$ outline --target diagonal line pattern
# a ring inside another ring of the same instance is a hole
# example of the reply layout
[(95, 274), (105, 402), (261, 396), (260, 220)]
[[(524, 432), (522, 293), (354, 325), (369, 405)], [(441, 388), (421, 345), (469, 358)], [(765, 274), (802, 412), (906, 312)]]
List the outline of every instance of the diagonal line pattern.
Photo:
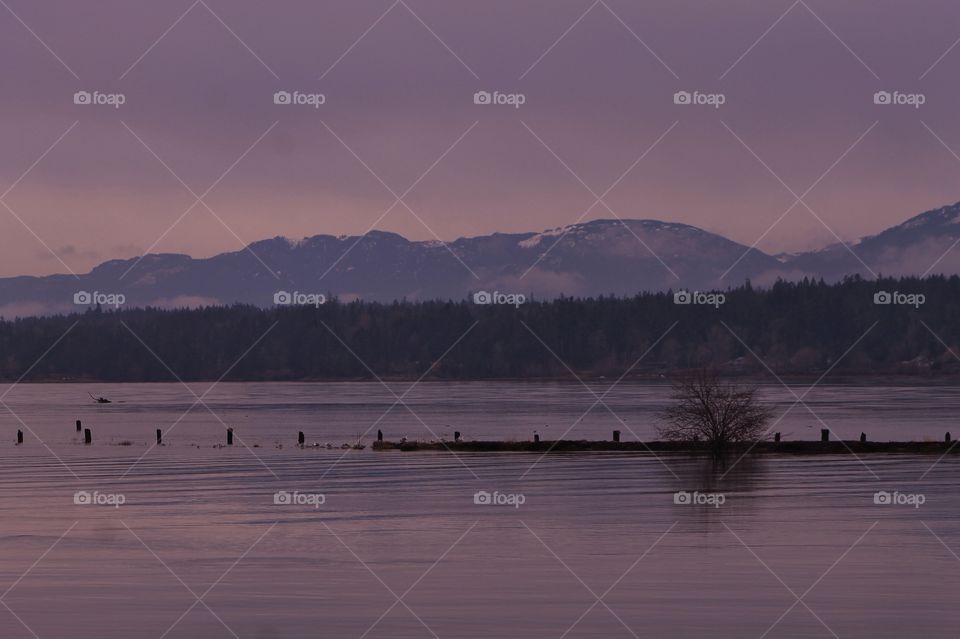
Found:
[(839, 235), (807, 204), (804, 198), (876, 127), (880, 121), (876, 121), (851, 145), (841, 155), (803, 194), (799, 195), (728, 125), (722, 121), (720, 122), (727, 130), (793, 197), (794, 201), (788, 209), (776, 219), (774, 223), (724, 272), (720, 279), (722, 279), (760, 243), (797, 205), (801, 204), (871, 275), (875, 278), (879, 277), (873, 269), (863, 261), (847, 242), (841, 239)]
[(429, 626), (404, 600), (428, 574), (455, 549), (465, 537), (478, 525), (479, 521), (476, 521), (449, 546), (413, 583), (401, 595), (397, 595), (395, 591), (388, 585), (370, 565), (366, 562), (335, 532), (324, 521), (319, 522), (348, 552), (356, 560), (396, 599), (373, 623), (359, 638), (364, 639), (396, 606), (401, 605), (436, 639), (440, 638)]
[[(537, 465), (554, 449), (558, 442), (564, 439), (596, 406), (604, 401), (606, 397), (628, 374), (633, 371), (647, 355), (675, 328), (679, 321), (675, 321), (669, 328), (649, 346), (631, 366), (627, 368), (619, 378), (605, 391), (599, 396), (595, 396), (595, 402), (561, 434), (560, 437), (553, 441), (546, 451), (519, 477), (523, 480), (533, 469)], [(654, 452), (648, 448), (648, 452)]]
[(8, 404), (5, 400), (8, 394), (26, 378), (29, 374), (76, 326), (80, 320), (78, 319), (71, 324), (63, 334), (58, 337), (56, 341), (43, 352), (0, 396), (0, 405), (8, 411), (33, 437), (37, 439), (46, 450), (76, 479), (80, 479), (70, 466), (54, 451), (45, 442)]
[(875, 79), (879, 80), (880, 78), (868, 64), (807, 4), (804, 0), (795, 0), (733, 63), (721, 74), (719, 80), (723, 79), (738, 66), (743, 59), (789, 14), (799, 5), (805, 9), (861, 64)]
[[(725, 323), (721, 320), (720, 322), (749, 353), (796, 399), (780, 417), (769, 427), (764, 435), (766, 435), (798, 404), (802, 405), (821, 425), (833, 434), (832, 430), (806, 403), (804, 399), (873, 329), (880, 321), (876, 321), (849, 346), (840, 357), (835, 360), (814, 383), (801, 395), (797, 395), (790, 386), (785, 383), (770, 367), (764, 360), (749, 347), (744, 340)], [(878, 482), (880, 478), (839, 436), (838, 439), (841, 443), (868, 471)], [(759, 440), (752, 443), (750, 447), (722, 474), (721, 480), (727, 476), (732, 470), (759, 442)]]
[[(127, 323), (121, 320), (121, 324), (196, 400), (187, 410), (166, 432), (168, 432), (180, 422), (187, 413), (198, 404), (202, 406), (222, 425), (225, 430), (229, 428), (216, 412), (204, 401), (204, 397), (226, 377), (240, 361), (241, 361), (280, 323), (276, 320), (227, 370), (224, 374), (201, 395), (198, 395), (138, 334), (131, 329)], [(241, 445), (256, 458), (259, 463), (275, 478), (279, 480), (279, 477), (252, 448), (246, 445), (242, 438), (235, 434)], [(121, 477), (125, 477), (157, 444), (152, 444), (147, 451), (136, 460)]]
[(331, 72), (387, 17), (399, 4), (421, 25), (425, 28), (427, 32), (471, 74), (475, 79), (479, 80), (479, 76), (434, 30), (403, 0), (396, 0), (368, 27), (361, 34), (319, 77), (321, 81)]
[(201, 605), (236, 639), (240, 639), (236, 632), (206, 603), (205, 599), (214, 588), (221, 583), (238, 564), (245, 559), (254, 548), (277, 526), (279, 522), (273, 522), (221, 575), (218, 579), (199, 595), (174, 571), (170, 565), (166, 562), (124, 521), (119, 521), (143, 547), (192, 595), (195, 600), (174, 622), (159, 638), (164, 639), (197, 605)]
[(835, 639), (839, 639), (838, 635), (827, 625), (825, 621), (810, 608), (804, 600), (833, 570), (840, 562), (844, 560), (853, 549), (857, 547), (870, 532), (879, 524), (879, 520), (868, 527), (866, 531), (861, 534), (856, 541), (843, 552), (802, 594), (798, 595), (786, 583), (737, 533), (724, 522), (721, 522), (727, 530), (770, 574), (774, 576), (781, 585), (796, 599), (765, 632), (761, 635), (760, 639), (764, 639), (797, 605), (802, 605), (812, 616), (816, 618)]
[(7, 188), (0, 196), (0, 203), (67, 271), (75, 278), (79, 280), (79, 275), (62, 259), (60, 255), (49, 246), (34, 230), (6, 201), (8, 195), (41, 163), (54, 148), (58, 146), (69, 133), (79, 124), (79, 120), (73, 122), (41, 155), (37, 157), (31, 165), (12, 183)]
[(140, 264), (153, 249), (199, 204), (203, 206), (243, 247), (250, 254), (276, 279), (281, 279), (252, 249), (249, 244), (239, 237), (225, 221), (206, 203), (205, 199), (234, 168), (278, 125), (279, 121), (273, 122), (202, 194), (197, 195), (150, 146), (125, 123), (121, 121), (123, 125), (140, 143), (196, 200), (129, 266), (119, 279), (123, 279)]
[(18, 577), (13, 584), (8, 587), (0, 597), (0, 600), (4, 600), (15, 587), (31, 572), (55, 548), (59, 545), (62, 540), (75, 528), (79, 521), (76, 521), (72, 524), (31, 564), (31, 566)]
[[(960, 357), (928, 324), (921, 319), (917, 319), (931, 335), (956, 359), (960, 362)], [(923, 472), (919, 479), (922, 481), (940, 462), (950, 454), (957, 445), (960, 440), (954, 440), (941, 456)]]
[[(598, 195), (536, 132), (525, 122), (521, 120), (521, 123), (527, 130), (594, 198), (595, 202), (588, 210), (601, 203), (605, 209), (618, 220), (621, 224), (661, 265), (667, 271), (676, 279), (681, 279), (660, 257), (607, 203), (604, 199), (605, 195)], [(677, 121), (648, 149), (647, 153), (655, 147), (676, 125)], [(553, 245), (555, 246), (568, 232), (568, 228)], [(586, 214), (585, 212), (578, 220), (583, 218)], [(525, 275), (531, 270), (529, 269), (523, 274)]]
[(29, 574), (46, 558), (77, 525), (80, 521), (74, 521), (35, 561), (0, 595), (0, 604), (36, 639), (40, 638), (33, 629), (6, 603), (5, 599), (20, 583)]
[(926, 522), (921, 520), (920, 524), (921, 523), (926, 529), (947, 551), (951, 556), (960, 561), (960, 557), (953, 550)]
[(280, 78), (277, 74), (232, 28), (209, 6), (205, 0), (199, 0), (199, 2), (226, 30), (254, 57), (275, 79), (279, 80)]
[[(326, 329), (375, 379), (381, 385), (395, 398), (394, 406), (398, 404), (402, 406), (438, 441), (442, 444), (447, 451), (451, 453), (454, 457), (478, 482), (480, 478), (470, 466), (452, 449), (448, 445), (404, 400), (402, 396), (398, 395), (345, 341), (322, 320), (318, 320)], [(468, 334), (478, 322), (475, 323), (458, 339), (454, 346)], [(367, 430), (368, 434), (379, 420)]]
[[(922, 125), (947, 151), (951, 155), (960, 162), (960, 156), (944, 141), (942, 137), (935, 132), (925, 121), (921, 120)], [(927, 277), (932, 270), (960, 243), (960, 238), (959, 238), (950, 245), (931, 265), (921, 276), (923, 278)]]
[(799, 0), (799, 3), (848, 51), (877, 81), (881, 79), (874, 71), (849, 45), (846, 41), (845, 41), (809, 6), (805, 0)]
[(353, 42), (320, 76), (318, 80), (323, 80), (333, 69), (337, 67), (342, 60), (358, 45), (363, 41), (366, 37), (400, 2), (400, 0), (394, 0), (394, 2)]
[[(364, 437), (380, 424), (385, 417), (398, 405), (403, 402), (407, 395), (424, 380), (431, 371), (474, 329), (480, 323), (476, 320), (471, 326), (428, 367), (426, 371), (405, 390), (399, 397), (394, 395), (395, 399), (393, 403), (381, 416), (377, 418), (365, 432), (360, 437)], [(332, 471), (335, 466), (349, 454), (349, 450), (345, 450), (325, 471), (320, 478), (322, 480)], [(405, 407), (409, 410), (409, 406)]]
[(479, 280), (479, 277), (448, 244), (405, 202), (404, 198), (476, 127), (479, 122), (475, 121), (402, 193), (398, 195), (326, 122), (321, 122), (325, 128), (395, 199), (393, 203), (370, 225), (366, 232), (358, 236), (356, 240), (326, 269), (319, 279), (323, 280), (364, 238), (371, 231), (400, 203), (475, 279)]
[(659, 545), (664, 538), (677, 526), (679, 522), (674, 522), (614, 581), (612, 585), (599, 595), (531, 528), (524, 521), (520, 520), (521, 525), (584, 587), (595, 600), (567, 629), (559, 639), (563, 639), (598, 605), (602, 606), (636, 639), (640, 639), (636, 632), (606, 603), (605, 599), (637, 566), (650, 552)]
[[(632, 172), (635, 167), (679, 124), (679, 119), (670, 125), (608, 188), (596, 198), (592, 204), (570, 225), (566, 228), (548, 248), (539, 255), (537, 259), (520, 277), (521, 280), (541, 262), (572, 230), (572, 226), (581, 222), (598, 204), (602, 203), (604, 199), (628, 174)], [(572, 169), (567, 166), (568, 171)], [(559, 161), (565, 165), (562, 160)], [(582, 180), (579, 181), (583, 184)]]
[(153, 49), (163, 41), (171, 31), (185, 19), (198, 5), (202, 5), (207, 12), (228, 31), (230, 35), (240, 43), (272, 76), (278, 80), (280, 79), (276, 73), (224, 20), (203, 0), (195, 0), (119, 77), (119, 80), (123, 80), (126, 76), (132, 72)]
[[(606, 393), (599, 395), (579, 376), (571, 368), (526, 322), (520, 320), (523, 325), (546, 350), (594, 397), (596, 401), (587, 412), (593, 409), (597, 404), (601, 405), (629, 432), (641, 443), (644, 447), (674, 478), (679, 480), (679, 476), (659, 457), (625, 421), (616, 414), (604, 400)], [(675, 322), (643, 355), (644, 356), (671, 331), (677, 322)], [(521, 480), (543, 457), (542, 455), (521, 477)], [(584, 418), (581, 416), (574, 425)], [(564, 434), (573, 428), (572, 425)]]
[(426, 23), (404, 0), (398, 0), (401, 5), (432, 35), (434, 39), (438, 41), (476, 80), (480, 79), (476, 72)]
[(29, 32), (31, 36), (45, 48), (77, 81), (81, 79), (68, 64), (40, 37), (9, 5), (6, 1), (0, 0), (0, 4)]
[(953, 44), (948, 47), (944, 53), (940, 56), (922, 73), (918, 79), (922, 80), (934, 70), (960, 43), (960, 37)]
[(575, 28), (599, 5), (603, 7), (644, 49), (656, 59), (659, 64), (671, 74), (674, 78), (679, 80), (677, 73), (638, 35), (636, 31), (625, 22), (609, 5), (605, 0), (596, 0), (535, 60), (521, 75), (519, 80), (523, 79), (540, 64), (542, 60), (560, 44), (567, 36)]

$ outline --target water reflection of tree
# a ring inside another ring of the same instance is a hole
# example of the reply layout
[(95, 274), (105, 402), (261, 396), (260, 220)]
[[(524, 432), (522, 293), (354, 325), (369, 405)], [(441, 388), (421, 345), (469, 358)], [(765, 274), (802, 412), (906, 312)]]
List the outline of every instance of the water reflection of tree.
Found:
[(721, 455), (708, 454), (692, 456), (683, 464), (671, 464), (679, 478), (675, 483), (675, 492), (684, 491), (724, 495), (726, 501), (718, 508), (706, 505), (676, 504), (673, 512), (686, 532), (708, 533), (721, 531), (726, 532), (723, 522), (741, 517), (760, 506), (763, 502), (757, 499), (757, 493), (764, 487), (764, 480), (770, 469), (770, 457), (763, 455), (755, 455), (729, 452)]

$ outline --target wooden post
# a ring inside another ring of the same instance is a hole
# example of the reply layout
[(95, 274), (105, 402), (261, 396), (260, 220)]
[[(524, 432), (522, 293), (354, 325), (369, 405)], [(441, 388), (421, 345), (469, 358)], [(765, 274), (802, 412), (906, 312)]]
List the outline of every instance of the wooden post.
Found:
[(539, 434), (535, 433), (534, 436), (534, 443), (538, 443), (540, 442), (540, 438)]
[(613, 433), (613, 441), (617, 443), (621, 442), (620, 441), (620, 437), (621, 431), (619, 430), (614, 430)]
[(776, 432), (774, 438), (775, 443), (779, 443), (781, 440), (781, 434), (780, 432)]
[(23, 432), (22, 430), (18, 430), (17, 433), (17, 443), (18, 445), (23, 444), (24, 439)]
[(303, 447), (305, 444), (305, 436), (303, 432), (304, 431), (299, 431), (298, 436), (298, 442), (299, 446)]
[(81, 432), (82, 427), (81, 420), (76, 420), (76, 432)]
[(829, 429), (821, 429), (821, 442), (828, 442), (829, 440)]
[(378, 428), (377, 435), (377, 440), (378, 442), (382, 442), (383, 440), (383, 435), (382, 430), (379, 430)]
[(860, 443), (866, 443), (867, 440), (866, 435), (866, 434), (862, 432), (860, 436)]
[(233, 428), (228, 428), (227, 431), (227, 445), (233, 445)]
[(84, 443), (87, 444), (91, 444), (92, 442), (92, 436), (91, 429), (87, 428), (85, 429), (84, 430)]
[(945, 443), (951, 443), (952, 440), (951, 435), (951, 434), (948, 430), (945, 435)]
[(454, 434), (454, 440), (455, 442), (459, 442), (461, 437), (461, 435), (460, 431), (455, 431)]
[(162, 430), (158, 428), (157, 430), (156, 428), (156, 444), (158, 445), (162, 445)]

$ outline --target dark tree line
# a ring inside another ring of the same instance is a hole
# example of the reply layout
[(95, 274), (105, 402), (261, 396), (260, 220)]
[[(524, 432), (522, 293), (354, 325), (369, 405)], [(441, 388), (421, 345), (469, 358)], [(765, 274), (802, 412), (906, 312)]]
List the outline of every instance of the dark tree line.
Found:
[[(960, 355), (960, 277), (869, 281), (855, 278), (831, 285), (816, 281), (781, 282), (762, 290), (747, 285), (724, 292), (726, 299), (721, 307), (676, 304), (672, 293), (644, 293), (631, 298), (607, 297), (530, 302), (518, 307), (441, 301), (391, 304), (329, 302), (322, 306), (261, 309), (248, 306), (213, 307), (193, 310), (134, 309), (114, 311), (92, 310), (79, 315), (0, 320), (0, 375), (3, 379), (50, 380), (164, 381), (175, 379), (167, 366), (183, 380), (216, 380), (229, 370), (228, 380), (373, 379), (374, 374), (383, 378), (418, 378), (430, 369), (429, 378), (460, 379), (543, 377), (571, 378), (567, 365), (579, 375), (618, 377), (649, 350), (630, 375), (708, 368), (728, 373), (765, 373), (754, 353), (779, 374), (816, 374), (834, 365), (838, 373), (946, 374), (960, 372), (960, 364), (949, 349)], [(925, 301), (919, 308), (901, 304), (874, 304), (877, 291), (923, 294)]]

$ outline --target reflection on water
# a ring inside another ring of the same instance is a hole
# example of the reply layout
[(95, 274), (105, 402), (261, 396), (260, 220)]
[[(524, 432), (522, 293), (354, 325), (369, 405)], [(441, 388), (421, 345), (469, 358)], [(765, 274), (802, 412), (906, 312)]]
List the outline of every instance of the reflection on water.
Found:
[[(351, 386), (303, 385), (301, 399), (281, 385), (228, 385), (210, 403), (251, 445), (217, 448), (223, 428), (201, 408), (173, 429), (168, 446), (150, 449), (153, 431), (189, 404), (174, 386), (146, 385), (109, 389), (123, 403), (103, 408), (67, 400), (75, 389), (55, 386), (17, 388), (11, 395), (13, 409), (42, 436), (49, 450), (29, 434), (23, 446), (12, 446), (16, 420), (6, 420), (9, 445), (0, 447), (0, 579), (10, 611), (0, 607), (4, 638), (69, 637), (76, 639), (146, 637), (384, 637), (718, 637), (953, 637), (953, 600), (960, 584), (959, 458), (903, 455), (765, 456), (716, 460), (710, 456), (605, 454), (466, 454), (304, 450), (289, 445), (299, 427), (318, 439), (354, 436), (361, 425), (346, 423), (351, 410), (375, 420), (388, 395), (362, 402)], [(481, 436), (494, 436), (547, 415), (572, 416), (571, 387), (481, 385), (474, 400), (459, 386), (446, 393), (432, 384), (411, 403), (438, 423), (476, 423)], [(631, 387), (610, 402), (629, 415), (648, 415), (661, 390)], [(897, 426), (907, 433), (943, 427), (938, 412), (918, 413)], [(816, 400), (826, 416), (843, 420), (851, 409), (838, 405), (842, 390), (830, 389)], [(876, 491), (924, 495), (922, 507), (874, 503)], [(96, 432), (93, 446), (74, 443), (74, 414)], [(896, 421), (863, 404), (860, 423), (876, 417), (871, 432)], [(474, 503), (477, 492), (522, 497), (523, 503)], [(680, 492), (723, 497), (708, 504), (677, 500)], [(508, 406), (483, 421), (469, 422), (482, 406)], [(429, 403), (431, 397), (454, 410), (446, 415)], [(75, 502), (78, 491), (102, 504)], [(544, 401), (566, 395), (562, 409)]]

